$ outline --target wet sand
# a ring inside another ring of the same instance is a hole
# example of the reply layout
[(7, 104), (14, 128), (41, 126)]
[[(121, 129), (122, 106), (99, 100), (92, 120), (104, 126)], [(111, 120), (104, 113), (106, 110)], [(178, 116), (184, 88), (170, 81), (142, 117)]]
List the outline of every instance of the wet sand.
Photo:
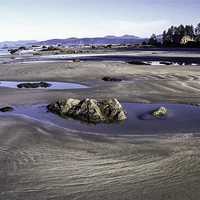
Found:
[[(84, 133), (61, 128), (32, 120), (25, 117), (16, 117), (0, 116), (0, 199), (7, 200), (44, 200), (48, 199), (57, 200), (67, 199), (80, 200), (114, 199), (118, 200), (189, 200), (196, 200), (200, 198), (199, 186), (200, 182), (200, 140), (199, 133), (190, 132), (181, 134), (140, 136), (136, 135), (128, 136), (119, 135), (115, 137)], [(55, 81), (80, 83), (91, 87), (86, 89), (66, 90), (53, 90), (49, 91), (43, 90), (0, 88), (0, 105), (27, 105), (49, 103), (59, 97), (92, 97), (97, 98), (116, 97), (122, 102), (143, 102), (147, 103), (164, 102), (194, 104), (200, 104), (199, 84), (200, 68), (195, 66), (139, 66), (116, 62), (46, 63), (8, 64), (0, 64), (0, 80), (11, 81)], [(115, 83), (105, 82), (101, 80), (104, 75), (122, 77), (124, 81)]]
[(103, 199), (146, 199), (150, 200), (161, 199), (198, 199), (200, 195), (199, 187), (200, 181), (199, 159), (200, 153), (199, 148), (200, 142), (200, 138), (191, 135), (167, 137), (138, 137), (134, 136), (127, 138), (119, 137), (115, 138), (91, 135), (84, 135), (80, 133), (72, 133), (51, 127), (47, 127), (39, 123), (36, 124), (30, 121), (16, 118), (1, 117), (0, 124), (1, 127), (0, 132), (0, 163), (1, 167), (0, 172), (1, 177), (0, 186), (1, 190), (0, 195), (1, 199), (13, 199), (17, 200), (26, 199), (32, 200), (39, 199), (53, 199), (57, 200), (66, 199), (86, 199), (90, 200)]
[[(90, 87), (89, 89), (79, 90), (68, 90), (62, 91), (58, 90), (46, 91), (36, 90), (38, 91), (29, 90), (1, 89), (0, 96), (0, 104), (23, 104), (48, 103), (53, 99), (60, 97), (79, 97), (77, 98), (88, 97), (102, 98), (109, 97), (116, 97), (123, 102), (144, 102), (148, 103), (152, 102), (187, 103), (200, 103), (200, 92), (199, 94), (200, 84), (199, 80), (200, 76), (200, 67), (196, 66), (140, 66), (123, 63), (113, 62), (100, 62), (62, 63), (56, 63), (13, 64), (0, 64), (0, 80), (11, 81), (56, 81), (77, 83), (84, 84)], [(101, 80), (105, 75), (108, 76), (119, 77), (125, 80), (125, 81), (115, 83), (105, 82)]]

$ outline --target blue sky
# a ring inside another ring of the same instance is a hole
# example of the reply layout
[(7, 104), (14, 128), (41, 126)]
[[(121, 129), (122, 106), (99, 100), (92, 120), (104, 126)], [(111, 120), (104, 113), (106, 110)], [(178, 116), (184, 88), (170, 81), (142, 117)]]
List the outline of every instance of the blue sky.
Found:
[(110, 35), (117, 35), (130, 34), (145, 37), (151, 35), (151, 33), (159, 34), (164, 29), (171, 25), (186, 24), (193, 24), (195, 25), (200, 22), (200, 0), (116, 0), (9, 0), (0, 0), (0, 23), (1, 27), (0, 36), (0, 41), (11, 40), (25, 40), (30, 39), (43, 40), (53, 38), (82, 37), (86, 37)]

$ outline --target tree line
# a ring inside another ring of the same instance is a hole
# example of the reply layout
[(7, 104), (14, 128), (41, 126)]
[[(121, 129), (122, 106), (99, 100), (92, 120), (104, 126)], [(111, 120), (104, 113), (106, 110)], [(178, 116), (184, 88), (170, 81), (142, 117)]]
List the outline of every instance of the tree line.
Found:
[(163, 32), (162, 36), (163, 37), (159, 39), (155, 34), (152, 34), (152, 35), (146, 44), (157, 47), (200, 47), (200, 23), (195, 27), (192, 25), (186, 25), (172, 26)]

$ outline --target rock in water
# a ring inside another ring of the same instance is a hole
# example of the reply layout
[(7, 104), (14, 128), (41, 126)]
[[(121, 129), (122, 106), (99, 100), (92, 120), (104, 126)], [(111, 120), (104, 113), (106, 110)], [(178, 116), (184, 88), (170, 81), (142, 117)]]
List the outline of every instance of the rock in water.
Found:
[(166, 108), (164, 107), (160, 107), (160, 108), (152, 112), (152, 115), (157, 118), (160, 118), (166, 116), (168, 112)]
[(121, 82), (122, 80), (123, 79), (112, 77), (106, 76), (101, 79), (105, 81), (116, 82)]
[(48, 110), (59, 115), (63, 117), (70, 117), (91, 123), (99, 123), (103, 122), (107, 123), (126, 120), (125, 119), (127, 118), (125, 113), (121, 105), (118, 101), (117, 99), (111, 99), (100, 101), (98, 101), (94, 99), (85, 99), (81, 101), (77, 99), (69, 99), (65, 100), (61, 100), (47, 106)]
[(48, 110), (54, 113), (61, 115), (67, 115), (67, 114), (73, 107), (78, 105), (80, 102), (80, 100), (69, 98), (71, 99), (63, 100), (59, 100), (55, 103), (51, 104), (47, 106)]
[(80, 102), (76, 108), (75, 106), (73, 110), (72, 108), (69, 113), (69, 114), (75, 118), (79, 118), (81, 120), (89, 122), (96, 123), (100, 122), (105, 121), (105, 117), (103, 115), (99, 106), (98, 107), (98, 102), (94, 99), (85, 99)]
[(0, 112), (10, 112), (14, 110), (12, 107), (8, 106), (0, 108)]
[(122, 106), (117, 99), (107, 99), (109, 100), (104, 100), (99, 103), (99, 106), (104, 116), (106, 116), (107, 120), (110, 121), (121, 121), (126, 119), (127, 118), (125, 113), (122, 107)]
[(16, 86), (19, 88), (37, 88), (41, 87), (42, 88), (46, 88), (51, 86), (51, 84), (41, 81), (41, 82), (26, 83), (21, 83)]

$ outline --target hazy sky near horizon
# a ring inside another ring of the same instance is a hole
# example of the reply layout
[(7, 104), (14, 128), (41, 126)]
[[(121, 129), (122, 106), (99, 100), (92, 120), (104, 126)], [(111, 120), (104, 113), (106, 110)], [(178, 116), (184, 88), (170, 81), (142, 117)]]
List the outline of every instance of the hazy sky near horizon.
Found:
[(151, 35), (153, 33), (160, 34), (163, 30), (172, 25), (185, 24), (191, 24), (195, 25), (200, 22), (200, 0), (120, 0), (43, 0), (0, 0), (0, 23), (1, 27), (0, 36), (0, 41), (13, 40), (25, 40), (29, 39), (38, 40), (44, 40), (54, 38), (83, 37), (87, 37), (111, 35), (118, 35), (129, 34), (144, 37)]

